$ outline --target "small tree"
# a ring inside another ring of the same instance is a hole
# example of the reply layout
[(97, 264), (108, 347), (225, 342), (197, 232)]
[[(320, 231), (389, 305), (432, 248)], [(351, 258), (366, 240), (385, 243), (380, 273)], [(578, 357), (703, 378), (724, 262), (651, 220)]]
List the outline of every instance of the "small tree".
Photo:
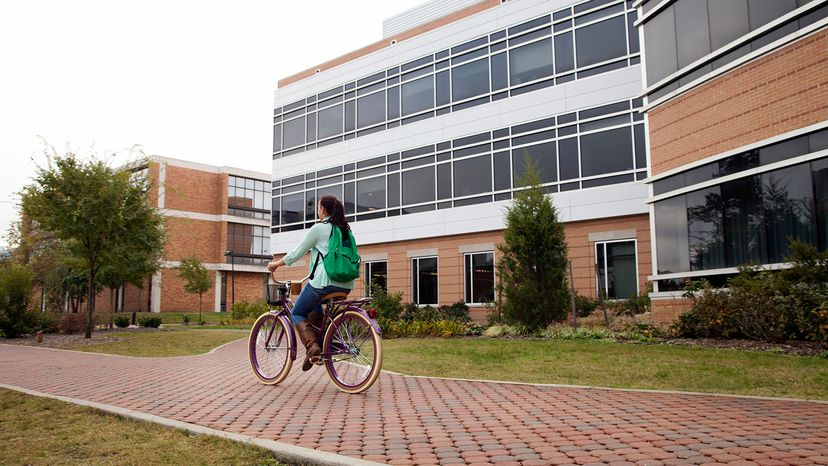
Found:
[(29, 267), (4, 260), (0, 262), (0, 330), (6, 338), (16, 338), (21, 334), (30, 332), (36, 323), (33, 315), (29, 311), (29, 303), (32, 293), (32, 286), (34, 275)]
[(148, 203), (146, 182), (128, 171), (113, 169), (101, 160), (80, 161), (74, 153), (59, 155), (51, 148), (46, 168), (38, 168), (33, 184), (26, 186), (21, 193), (22, 214), (62, 242), (72, 257), (81, 260), (87, 279), (87, 295), (86, 338), (90, 338), (94, 324), (95, 298), (102, 268), (112, 264), (119, 252), (128, 250), (137, 255), (158, 256), (163, 245), (162, 216)]
[(183, 259), (179, 267), (178, 276), (185, 281), (184, 292), (191, 294), (198, 294), (199, 298), (199, 323), (202, 323), (202, 299), (203, 293), (211, 289), (213, 284), (208, 271), (199, 260), (194, 256)]
[(525, 163), (525, 174), (519, 182), (527, 188), (516, 193), (513, 204), (506, 212), (504, 237), (505, 243), (498, 246), (501, 256), (498, 265), (499, 279), (499, 291), (504, 295), (503, 318), (510, 322), (523, 324), (532, 329), (544, 327), (551, 323), (565, 318), (569, 295), (566, 284), (567, 249), (563, 226), (558, 220), (556, 210), (549, 197), (544, 194), (536, 167), (528, 159)]

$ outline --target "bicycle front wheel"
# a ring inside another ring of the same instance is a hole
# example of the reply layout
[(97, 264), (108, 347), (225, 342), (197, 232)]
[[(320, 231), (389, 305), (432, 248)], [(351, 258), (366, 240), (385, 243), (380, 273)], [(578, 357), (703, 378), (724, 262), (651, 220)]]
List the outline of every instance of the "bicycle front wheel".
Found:
[(352, 394), (360, 393), (371, 387), (380, 374), (382, 362), (382, 341), (379, 334), (372, 325), (368, 317), (358, 311), (348, 310), (335, 317), (327, 329), (323, 342), (324, 364), (332, 380), (340, 390)]
[(249, 359), (254, 373), (263, 383), (270, 385), (278, 384), (286, 378), (290, 371), (293, 362), (290, 355), (294, 338), (291, 338), (292, 327), (284, 316), (278, 316), (270, 312), (262, 315), (257, 319), (252, 328), (248, 344)]

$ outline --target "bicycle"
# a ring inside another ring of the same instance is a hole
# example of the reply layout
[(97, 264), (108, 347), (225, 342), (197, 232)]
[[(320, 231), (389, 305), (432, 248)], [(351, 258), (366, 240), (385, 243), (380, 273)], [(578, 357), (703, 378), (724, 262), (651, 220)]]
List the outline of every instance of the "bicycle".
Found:
[[(320, 329), (314, 326), (317, 334), (321, 336), (322, 362), (335, 385), (343, 392), (351, 394), (361, 393), (371, 387), (378, 377), (381, 370), (382, 360), (381, 330), (374, 317), (373, 311), (366, 311), (361, 307), (372, 298), (347, 300), (347, 292), (334, 292), (323, 296), (323, 323)], [(253, 325), (248, 343), (248, 355), (254, 373), (259, 380), (268, 385), (276, 385), (286, 378), (296, 357), (297, 338), (291, 318), (291, 310), (294, 303), (290, 296), (299, 292), (306, 277), (298, 282), (273, 280), (275, 283), (266, 285), (267, 302), (271, 309), (259, 317)]]

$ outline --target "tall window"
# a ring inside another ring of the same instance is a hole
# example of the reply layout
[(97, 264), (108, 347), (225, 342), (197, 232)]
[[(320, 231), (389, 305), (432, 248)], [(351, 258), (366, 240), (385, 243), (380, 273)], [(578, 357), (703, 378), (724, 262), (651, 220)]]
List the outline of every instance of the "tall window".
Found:
[(438, 261), (437, 257), (421, 257), (412, 259), (412, 299), (415, 304), (438, 304)]
[(387, 292), (387, 261), (379, 261), (375, 262), (366, 262), (364, 265), (365, 271), (364, 276), (365, 296), (373, 296), (373, 286), (376, 286)]
[(595, 244), (596, 252), (596, 259), (597, 291), (608, 299), (626, 299), (638, 295), (638, 285), (636, 255), (636, 245), (634, 240), (603, 242)]
[(228, 176), (228, 213), (231, 215), (268, 220), (270, 220), (270, 199), (271, 195), (269, 182), (247, 178), (232, 176)]
[(494, 256), (493, 252), (483, 252), (477, 253), (465, 254), (464, 258), (465, 282), (465, 303), (482, 303), (494, 301)]
[(264, 265), (270, 260), (270, 251), (269, 249), (270, 237), (268, 229), (265, 227), (243, 224), (227, 223), (227, 249), (233, 253), (233, 256), (226, 259), (227, 263), (233, 261), (237, 264), (257, 264)]

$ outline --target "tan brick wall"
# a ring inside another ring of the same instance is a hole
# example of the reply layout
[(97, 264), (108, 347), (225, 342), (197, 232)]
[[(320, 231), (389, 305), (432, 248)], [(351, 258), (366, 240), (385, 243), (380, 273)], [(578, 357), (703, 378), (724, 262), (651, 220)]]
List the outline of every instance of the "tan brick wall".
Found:
[(224, 262), (224, 253), (226, 242), (226, 223), (175, 217), (165, 217), (165, 229), (167, 241), (164, 257), (169, 261), (179, 261), (186, 257), (195, 254), (198, 259), (206, 263), (217, 263)]
[(167, 164), (165, 178), (165, 208), (169, 209), (218, 215), (227, 213), (227, 190), (228, 174), (213, 173), (175, 166)]
[[(245, 301), (250, 303), (259, 301), (264, 299), (264, 274), (251, 272), (235, 272), (235, 302)], [(233, 284), (233, 274), (227, 271), (226, 301), (228, 310), (231, 309)]]
[[(184, 281), (179, 278), (176, 269), (163, 269), (161, 275), (161, 312), (198, 312), (199, 308), (199, 295), (184, 293)], [(212, 288), (203, 294), (202, 312), (214, 312), (215, 292)]]
[[(428, 249), (438, 249), (438, 298), (440, 304), (449, 304), (464, 299), (463, 254), (459, 252), (460, 247), (490, 243), (496, 245), (503, 242), (503, 231), (459, 235), (360, 246), (360, 255), (388, 254), (388, 287), (391, 292), (403, 292), (403, 302), (411, 302), (411, 265), (407, 252)], [(588, 234), (632, 229), (636, 230), (639, 287), (641, 291), (647, 290), (647, 276), (652, 274), (649, 223), (647, 214), (615, 218), (566, 223), (565, 229), (569, 250), (569, 256), (573, 263), (573, 273), (576, 290), (579, 294), (596, 297), (595, 264), (595, 248), (588, 238)], [(305, 256), (305, 265), (280, 269), (277, 273), (278, 279), (298, 279), (307, 274), (309, 256)], [(362, 277), (357, 282), (351, 296), (364, 296)], [(485, 310), (481, 308), (471, 311), (475, 320), (485, 320)], [(495, 260), (499, 260), (499, 252), (495, 250)]]
[(740, 67), (662, 105), (649, 112), (649, 131), (652, 174), (657, 174), (717, 154), (828, 119), (828, 30), (823, 30)]
[(398, 43), (483, 11), (502, 4), (501, 0), (484, 0), (480, 2), (447, 15), (402, 32), (396, 35), (384, 38), (380, 41), (374, 43), (316, 66), (279, 80), (278, 87), (282, 88), (296, 82), (314, 75), (317, 70), (324, 71), (364, 56), (392, 45), (392, 41)]
[(685, 298), (676, 298), (674, 299), (653, 299), (651, 302), (651, 311), (654, 322), (661, 327), (667, 327), (678, 319), (679, 316), (690, 309), (692, 305), (692, 301)]

